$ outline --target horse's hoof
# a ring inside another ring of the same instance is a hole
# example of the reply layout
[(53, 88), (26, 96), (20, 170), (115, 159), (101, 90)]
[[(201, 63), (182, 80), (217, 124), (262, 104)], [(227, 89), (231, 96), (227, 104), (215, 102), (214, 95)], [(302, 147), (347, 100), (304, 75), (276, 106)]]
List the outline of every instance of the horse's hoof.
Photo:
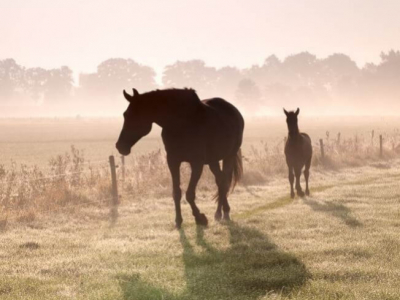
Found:
[(221, 221), (222, 217), (222, 216), (221, 212), (216, 212), (214, 216), (215, 221), (219, 221), (217, 222)]
[(295, 197), (295, 193), (293, 191), (291, 194), (291, 198), (294, 199)]
[(181, 221), (176, 221), (175, 226), (175, 228), (179, 230), (180, 228), (181, 230), (181, 227), (183, 220), (179, 220)]
[(207, 226), (208, 224), (208, 220), (206, 216), (204, 216), (206, 215), (202, 213), (200, 214), (195, 219), (197, 225)]
[(305, 195), (306, 194), (302, 191), (298, 191), (297, 194), (299, 197), (304, 197)]
[(309, 190), (306, 190), (305, 192), (306, 196), (309, 196), (310, 194)]
[(230, 217), (229, 213), (224, 213), (224, 214), (223, 220), (226, 221), (230, 221), (231, 220)]

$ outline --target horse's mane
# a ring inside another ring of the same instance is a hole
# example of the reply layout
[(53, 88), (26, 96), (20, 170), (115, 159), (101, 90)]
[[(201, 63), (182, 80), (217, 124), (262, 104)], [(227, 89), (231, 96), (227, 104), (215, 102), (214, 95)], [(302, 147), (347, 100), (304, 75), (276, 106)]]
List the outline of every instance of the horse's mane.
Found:
[(142, 94), (143, 96), (154, 97), (160, 97), (176, 98), (178, 99), (184, 97), (185, 101), (190, 100), (197, 101), (195, 102), (199, 102), (201, 101), (196, 92), (194, 89), (190, 88), (179, 89), (175, 88), (170, 88), (166, 89), (162, 89), (162, 90), (158, 89)]

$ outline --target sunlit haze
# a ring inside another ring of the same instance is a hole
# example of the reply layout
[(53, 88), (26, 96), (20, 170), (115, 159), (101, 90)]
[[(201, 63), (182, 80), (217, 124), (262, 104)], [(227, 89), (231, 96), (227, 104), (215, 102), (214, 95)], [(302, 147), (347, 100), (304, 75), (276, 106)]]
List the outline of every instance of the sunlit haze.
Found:
[(21, 0), (8, 1), (0, 0), (0, 73), (4, 77), (0, 81), (0, 116), (5, 117), (50, 116), (120, 116), (126, 105), (122, 98), (122, 90), (136, 88), (142, 93), (156, 89), (189, 87), (196, 90), (200, 98), (221, 97), (236, 105), (248, 116), (281, 115), (283, 106), (290, 108), (302, 107), (305, 115), (391, 115), (400, 108), (398, 79), (400, 62), (400, 20), (397, 15), (400, 10), (400, 1), (356, 0), (352, 1), (282, 0), (215, 1), (193, 0), (144, 1), (46, 0), (31, 1)]
[(179, 60), (202, 59), (209, 65), (217, 67), (228, 65), (244, 67), (262, 63), (267, 56), (274, 54), (281, 58), (294, 53), (308, 51), (322, 57), (337, 52), (348, 54), (361, 66), (366, 62), (377, 62), (381, 51), (400, 48), (400, 19), (398, 15), (400, 8), (400, 1), (356, 0), (352, 1), (332, 0), (284, 0), (210, 1), (198, 0), (138, 1), (118, 0), (112, 1), (90, 0), (0, 0), (0, 58), (14, 57), (22, 65), (52, 68), (68, 64), (75, 72), (94, 71), (101, 61), (114, 57), (131, 58), (140, 63), (148, 65), (159, 71), (166, 65)]

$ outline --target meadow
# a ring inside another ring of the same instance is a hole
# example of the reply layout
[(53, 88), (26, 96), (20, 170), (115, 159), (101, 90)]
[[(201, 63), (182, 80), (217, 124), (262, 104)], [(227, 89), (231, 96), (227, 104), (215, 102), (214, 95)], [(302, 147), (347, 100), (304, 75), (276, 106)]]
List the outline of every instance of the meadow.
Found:
[[(136, 145), (133, 154), (126, 159), (126, 177), (124, 182), (118, 167), (120, 203), (117, 214), (110, 215), (110, 179), (108, 156), (113, 154), (120, 163), (114, 146), (121, 126), (121, 119), (21, 119), (0, 121), (1, 185), (0, 196), (0, 299), (292, 299), (399, 299), (400, 295), (400, 189), (398, 182), (400, 177), (398, 152), (400, 119), (393, 117), (300, 117), (299, 126), (313, 139), (314, 155), (310, 180), (311, 197), (290, 199), (283, 148), (286, 125), (283, 116), (250, 120), (246, 125), (243, 149), (245, 176), (230, 198), (233, 222), (227, 223), (210, 222), (208, 228), (196, 227), (188, 205), (183, 199), (184, 226), (179, 231), (174, 228), (174, 210), (169, 177), (158, 128)], [(216, 189), (211, 173), (205, 168), (197, 193), (198, 205), (211, 221), (216, 205), (212, 199)], [(320, 158), (319, 139), (325, 142), (326, 158)], [(379, 137), (382, 133), (384, 141), (383, 157), (379, 157)], [(184, 166), (182, 188), (186, 187), (189, 170)]]

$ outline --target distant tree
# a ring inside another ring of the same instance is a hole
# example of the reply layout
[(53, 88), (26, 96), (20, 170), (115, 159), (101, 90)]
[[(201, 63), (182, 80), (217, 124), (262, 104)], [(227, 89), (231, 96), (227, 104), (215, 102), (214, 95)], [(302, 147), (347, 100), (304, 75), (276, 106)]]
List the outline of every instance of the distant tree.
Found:
[(43, 102), (46, 90), (46, 86), (49, 78), (49, 72), (42, 68), (30, 68), (25, 71), (25, 89), (26, 91), (34, 101), (38, 103)]
[(68, 67), (64, 66), (58, 69), (52, 69), (47, 72), (47, 80), (45, 84), (45, 101), (48, 103), (53, 103), (56, 101), (62, 101), (68, 99), (71, 95), (73, 84), (72, 70)]
[(227, 98), (228, 101), (233, 101), (235, 97), (235, 91), (239, 83), (243, 78), (243, 76), (240, 70), (234, 67), (224, 67), (217, 70), (217, 75), (215, 91), (216, 95), (214, 96), (219, 96)]
[(120, 96), (123, 89), (131, 90), (132, 88), (136, 88), (139, 92), (143, 92), (155, 89), (157, 86), (155, 80), (155, 71), (150, 67), (141, 65), (130, 59), (115, 58), (117, 59), (110, 59), (103, 62), (97, 67), (97, 72), (90, 74), (80, 74), (79, 81), (80, 90), (87, 96), (100, 96), (110, 98)]
[(320, 79), (327, 90), (341, 95), (351, 93), (356, 89), (357, 80), (360, 75), (360, 70), (355, 62), (348, 56), (340, 53), (336, 53), (331, 55), (324, 59), (320, 61), (321, 67)]
[(378, 64), (374, 64), (370, 63), (365, 65), (361, 72), (362, 74), (359, 84), (361, 88), (360, 95), (364, 100), (366, 99), (370, 102), (370, 106), (382, 107), (382, 101), (385, 101), (390, 107), (399, 109), (400, 105), (400, 84), (399, 86), (400, 78), (400, 51), (391, 50), (386, 53), (382, 52), (380, 56), (382, 61)]
[(215, 68), (206, 66), (203, 60), (192, 60), (187, 62), (178, 61), (172, 65), (166, 66), (164, 70), (162, 80), (164, 87), (171, 87), (180, 88), (187, 87), (196, 89), (200, 93), (202, 97), (208, 97), (214, 95), (216, 87), (217, 77), (218, 79), (217, 71)]
[(316, 56), (307, 52), (303, 52), (298, 54), (287, 56), (283, 63), (283, 67), (285, 74), (285, 81), (289, 83), (293, 87), (306, 86), (310, 86), (315, 85), (320, 74), (320, 67), (317, 60)]
[(261, 91), (253, 80), (247, 78), (241, 80), (238, 84), (236, 92), (236, 98), (238, 104), (250, 113), (253, 113), (263, 106), (262, 99)]
[(265, 86), (269, 84), (279, 83), (277, 82), (283, 83), (285, 80), (285, 78), (282, 78), (283, 72), (282, 63), (275, 55), (271, 55), (265, 60), (263, 65), (259, 66), (260, 65), (254, 65), (250, 68), (243, 71), (244, 75), (248, 78), (253, 80), (257, 85), (261, 86)]
[(0, 97), (4, 99), (10, 99), (16, 95), (17, 93), (22, 91), (24, 87), (24, 68), (16, 63), (14, 59), (7, 59), (3, 60), (0, 60)]

